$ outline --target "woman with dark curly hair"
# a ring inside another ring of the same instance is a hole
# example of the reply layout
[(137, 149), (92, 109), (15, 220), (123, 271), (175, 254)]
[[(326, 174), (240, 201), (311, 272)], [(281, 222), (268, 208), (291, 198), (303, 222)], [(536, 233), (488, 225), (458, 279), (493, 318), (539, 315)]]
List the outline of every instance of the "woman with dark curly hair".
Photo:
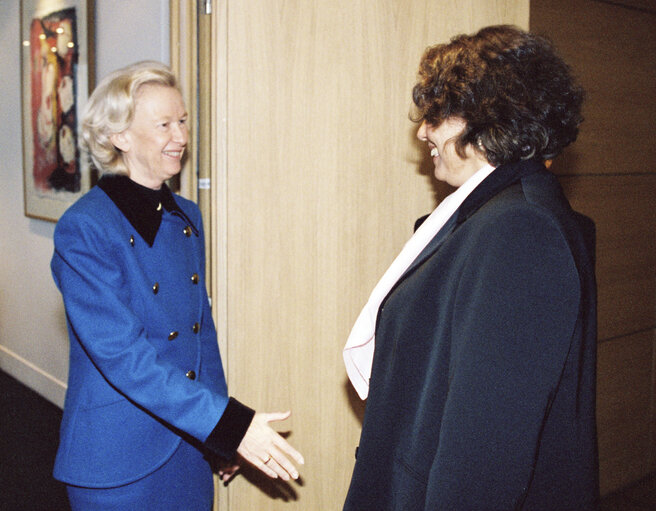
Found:
[(363, 428), (345, 510), (592, 510), (598, 507), (598, 464), (595, 419), (596, 293), (594, 270), (594, 223), (572, 210), (556, 179), (544, 166), (577, 137), (584, 94), (548, 40), (509, 26), (493, 26), (427, 49), (420, 64), (418, 81), (413, 90), (419, 139), (429, 147), (437, 178), (457, 188), (422, 223), (378, 283), (354, 326), (343, 353), (348, 373), (361, 398), (367, 400)]

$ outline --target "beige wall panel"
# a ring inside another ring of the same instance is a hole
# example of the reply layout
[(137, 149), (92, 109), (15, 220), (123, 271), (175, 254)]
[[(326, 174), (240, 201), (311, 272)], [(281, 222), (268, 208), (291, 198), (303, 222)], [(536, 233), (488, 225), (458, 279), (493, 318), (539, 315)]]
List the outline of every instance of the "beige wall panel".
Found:
[(601, 486), (603, 494), (635, 481), (654, 469), (654, 372), (652, 356), (656, 318), (656, 146), (647, 142), (654, 134), (656, 75), (656, 13), (654, 0), (642, 0), (613, 2), (582, 0), (553, 0), (549, 2), (531, 2), (531, 29), (549, 36), (572, 66), (588, 94), (584, 112), (586, 118), (577, 142), (553, 163), (553, 171), (564, 176), (561, 180), (573, 206), (594, 219), (597, 226), (597, 272), (599, 299), (599, 339), (603, 341), (599, 346), (598, 411)]
[(656, 12), (656, 0), (596, 0), (602, 2), (613, 3), (627, 7), (633, 9), (645, 10), (651, 12)]
[(588, 94), (584, 112), (586, 118), (577, 143), (563, 153), (554, 166), (554, 172), (595, 174), (600, 173), (633, 173), (656, 172), (656, 144), (647, 142), (654, 137), (654, 120), (656, 116), (656, 58), (656, 11), (650, 13), (604, 2), (585, 0), (551, 0), (531, 2), (531, 29), (549, 36), (575, 71)]
[(593, 218), (597, 228), (597, 277), (598, 287), (599, 339), (603, 340), (655, 327), (656, 318), (656, 174), (647, 174), (639, 176), (577, 176), (560, 178), (564, 188), (575, 209)]
[[(352, 471), (363, 408), (347, 381), (340, 353), (351, 326), (378, 278), (411, 234), (414, 218), (433, 209), (435, 189), (425, 173), (426, 152), (413, 141), (416, 128), (408, 119), (411, 91), (419, 59), (426, 46), (491, 23), (508, 22), (528, 26), (528, 1), (391, 1), (343, 0), (291, 1), (275, 0), (228, 2), (226, 33), (217, 35), (226, 45), (226, 93), (227, 117), (225, 166), (217, 168), (226, 184), (225, 231), (214, 238), (227, 242), (226, 261), (227, 289), (224, 310), (219, 310), (218, 318), (227, 322), (227, 368), (231, 394), (262, 411), (292, 409), (293, 417), (284, 427), (292, 430), (290, 440), (306, 457), (302, 484), (270, 484), (248, 472), (228, 486), (229, 510), (291, 509), (318, 510), (341, 509)], [(216, 112), (219, 123), (226, 113)]]
[(651, 396), (654, 342), (656, 341), (656, 331), (651, 330), (642, 333), (620, 338), (599, 344), (598, 353), (598, 380), (597, 417), (599, 433), (600, 479), (602, 494), (618, 489), (641, 478), (654, 468), (653, 428), (654, 418)]

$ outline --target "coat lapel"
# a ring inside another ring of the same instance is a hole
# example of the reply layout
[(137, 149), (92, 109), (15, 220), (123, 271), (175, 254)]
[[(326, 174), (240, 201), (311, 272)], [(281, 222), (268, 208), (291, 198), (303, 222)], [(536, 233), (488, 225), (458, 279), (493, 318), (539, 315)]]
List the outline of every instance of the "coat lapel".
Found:
[(404, 273), (399, 280), (403, 280), (408, 275), (418, 267), (436, 251), (442, 243), (451, 233), (456, 225), (457, 211), (456, 211), (421, 252)]
[[(544, 169), (544, 164), (535, 160), (529, 160), (511, 164), (501, 165), (496, 169), (477, 186), (435, 236), (421, 252), (400, 278), (397, 285), (435, 253), (446, 239), (463, 223), (494, 196), (522, 178)], [(415, 226), (415, 230), (421, 223), (422, 217)]]

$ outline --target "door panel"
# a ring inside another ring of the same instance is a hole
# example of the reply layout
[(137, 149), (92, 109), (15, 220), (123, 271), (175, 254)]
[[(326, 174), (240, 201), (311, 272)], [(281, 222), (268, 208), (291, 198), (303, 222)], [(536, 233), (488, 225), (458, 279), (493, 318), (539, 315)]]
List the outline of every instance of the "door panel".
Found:
[(432, 181), (426, 149), (414, 141), (417, 127), (408, 118), (417, 65), (425, 47), (479, 27), (502, 22), (528, 26), (528, 1), (465, 1), (267, 0), (223, 3), (215, 9), (213, 45), (215, 66), (213, 176), (216, 213), (212, 217), (213, 267), (217, 268), (213, 289), (231, 394), (260, 411), (292, 409), (292, 418), (280, 427), (306, 458), (301, 484), (272, 483), (247, 470), (226, 489), (220, 486), (218, 500), (223, 509), (238, 510), (288, 509), (319, 510), (340, 509), (347, 491), (364, 408), (348, 382), (340, 354), (353, 322), (376, 282), (410, 236), (415, 218), (435, 208), (435, 196), (446, 193)]

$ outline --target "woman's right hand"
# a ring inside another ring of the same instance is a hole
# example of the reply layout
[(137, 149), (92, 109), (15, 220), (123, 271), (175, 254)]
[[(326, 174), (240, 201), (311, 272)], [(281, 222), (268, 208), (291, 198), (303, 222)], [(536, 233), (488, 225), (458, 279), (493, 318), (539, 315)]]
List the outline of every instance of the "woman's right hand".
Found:
[(269, 426), (269, 422), (286, 420), (292, 412), (288, 411), (284, 413), (256, 413), (245, 435), (237, 449), (237, 453), (243, 458), (271, 478), (280, 478), (286, 481), (299, 478), (299, 474), (293, 463), (286, 456), (290, 456), (297, 464), (304, 464), (303, 456), (295, 449), (279, 434)]

